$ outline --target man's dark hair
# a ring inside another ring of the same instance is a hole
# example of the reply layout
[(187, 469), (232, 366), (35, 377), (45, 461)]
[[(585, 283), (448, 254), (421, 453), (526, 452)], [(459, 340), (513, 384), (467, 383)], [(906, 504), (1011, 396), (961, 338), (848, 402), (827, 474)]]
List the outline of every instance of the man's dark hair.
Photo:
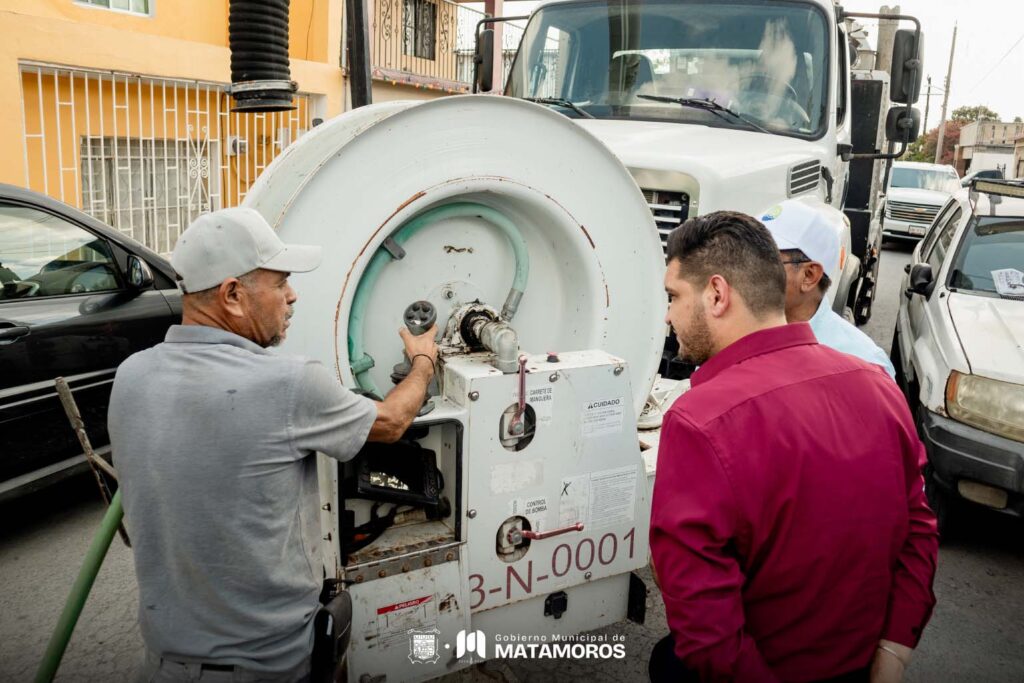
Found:
[(785, 306), (786, 277), (777, 246), (768, 230), (756, 218), (737, 212), (720, 211), (689, 219), (670, 234), (667, 245), (667, 261), (679, 260), (681, 275), (694, 286), (703, 287), (713, 274), (718, 274), (725, 278), (740, 294), (753, 314), (760, 318), (783, 311)]

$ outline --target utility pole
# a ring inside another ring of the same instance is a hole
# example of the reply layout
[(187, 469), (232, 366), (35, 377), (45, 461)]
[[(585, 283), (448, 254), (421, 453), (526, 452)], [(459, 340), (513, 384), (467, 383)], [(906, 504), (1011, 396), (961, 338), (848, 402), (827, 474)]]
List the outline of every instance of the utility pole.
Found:
[(951, 73), (952, 69), (956, 43), (957, 27), (955, 23), (947, 73), (945, 81), (944, 90), (943, 101), (934, 163), (938, 164), (942, 155), (945, 131), (947, 108), (950, 90)]
[[(895, 34), (899, 22), (892, 19), (880, 19), (878, 25), (877, 54), (875, 64), (875, 69), (882, 70), (891, 75), (891, 67)], [(884, 6), (880, 8), (879, 13), (885, 15), (899, 15), (901, 10), (899, 4), (892, 7)]]
[(932, 87), (931, 83), (932, 79), (930, 75), (927, 78), (926, 103), (922, 130), (925, 135), (928, 131), (927, 125), (929, 114), (930, 100)]

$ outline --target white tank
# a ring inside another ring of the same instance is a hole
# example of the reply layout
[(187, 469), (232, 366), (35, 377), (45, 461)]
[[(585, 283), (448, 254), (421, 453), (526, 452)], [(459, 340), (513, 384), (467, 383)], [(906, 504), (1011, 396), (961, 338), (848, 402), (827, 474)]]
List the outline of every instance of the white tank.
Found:
[[(657, 371), (665, 335), (664, 261), (659, 236), (645, 200), (628, 172), (604, 145), (563, 115), (518, 99), (464, 95), (422, 103), (400, 102), (363, 107), (326, 122), (290, 146), (261, 176), (244, 203), (261, 212), (288, 242), (322, 245), (324, 264), (312, 273), (292, 276), (299, 298), (284, 349), (325, 362), (347, 386), (355, 386), (350, 348), (362, 348), (375, 361), (364, 377), (386, 392), (392, 385), (388, 374), (403, 355), (398, 333), (407, 304), (426, 299), (436, 307), (441, 330), (453, 311), (477, 301), (501, 311), (517, 273), (511, 239), (496, 227), (494, 215), (509, 221), (525, 243), (529, 271), (519, 307), (511, 322), (524, 353), (601, 348), (627, 362), (632, 380), (634, 408), (639, 415)], [(401, 260), (385, 256), (372, 286), (365, 287), (366, 313), (361, 325), (351, 315), (355, 294), (372, 258), (401, 227), (425, 212), (453, 204), (469, 205), (458, 215), (438, 219), (407, 239)]]

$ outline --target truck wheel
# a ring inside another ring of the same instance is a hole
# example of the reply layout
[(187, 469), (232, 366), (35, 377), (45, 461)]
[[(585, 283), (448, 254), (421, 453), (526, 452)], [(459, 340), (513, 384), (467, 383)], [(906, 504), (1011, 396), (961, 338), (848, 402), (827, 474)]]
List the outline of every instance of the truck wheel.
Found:
[(854, 311), (856, 318), (856, 325), (861, 326), (867, 323), (871, 316), (873, 303), (877, 288), (879, 267), (881, 255), (881, 243), (874, 248), (875, 255), (871, 256), (870, 266), (862, 281), (854, 307)]

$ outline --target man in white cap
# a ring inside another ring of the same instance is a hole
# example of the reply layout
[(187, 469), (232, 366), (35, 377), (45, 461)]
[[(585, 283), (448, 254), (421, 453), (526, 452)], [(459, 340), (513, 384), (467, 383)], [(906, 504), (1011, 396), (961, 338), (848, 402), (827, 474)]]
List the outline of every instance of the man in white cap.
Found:
[(835, 227), (815, 208), (799, 200), (787, 200), (764, 211), (760, 218), (780, 249), (787, 276), (786, 299), (786, 315), (788, 322), (808, 322), (820, 343), (882, 367), (891, 377), (895, 377), (894, 368), (886, 353), (863, 332), (833, 311), (826, 294), (833, 281), (841, 274), (840, 262), (841, 242)]
[(116, 372), (109, 408), (109, 432), (122, 490), (126, 524), (132, 538), (139, 593), (139, 622), (147, 650), (147, 680), (308, 681), (314, 622), (322, 583), (316, 451), (343, 462), (355, 456), (367, 440), (394, 442), (406, 431), (421, 406), (436, 363), (435, 329), (418, 337), (400, 330), (413, 370), (381, 403), (351, 393), (320, 363), (267, 351), (285, 337), (297, 295), (288, 282), (289, 273), (311, 271), (321, 263), (320, 247), (284, 244), (259, 212), (246, 208), (231, 208), (200, 216), (180, 237), (171, 258), (183, 292), (183, 323), (170, 328), (163, 343), (129, 357)]

